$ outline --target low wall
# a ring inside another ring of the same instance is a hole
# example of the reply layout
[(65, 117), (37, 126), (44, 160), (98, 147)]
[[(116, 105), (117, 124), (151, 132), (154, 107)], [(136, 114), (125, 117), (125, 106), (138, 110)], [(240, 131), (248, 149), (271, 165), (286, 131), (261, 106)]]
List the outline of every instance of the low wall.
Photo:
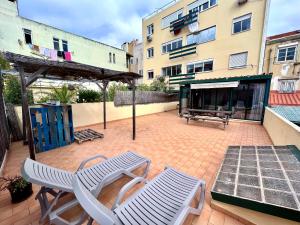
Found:
[[(91, 125), (101, 123), (103, 123), (103, 103), (83, 103), (79, 104), (72, 104), (73, 119), (74, 127), (79, 127)], [(152, 114), (166, 111), (175, 110), (177, 106), (178, 102), (162, 103), (157, 103), (141, 105), (136, 105), (136, 116), (140, 116)], [(107, 121), (112, 121), (124, 119), (132, 117), (132, 106), (115, 107), (113, 102), (106, 102), (106, 109)], [(22, 112), (21, 107), (16, 107), (16, 111), (20, 121), (22, 121)]]
[(264, 126), (268, 133), (274, 144), (275, 145), (294, 145), (298, 147), (299, 150), (300, 148), (300, 127), (289, 121), (280, 115), (278, 114), (270, 108), (267, 107), (265, 113), (264, 122)]

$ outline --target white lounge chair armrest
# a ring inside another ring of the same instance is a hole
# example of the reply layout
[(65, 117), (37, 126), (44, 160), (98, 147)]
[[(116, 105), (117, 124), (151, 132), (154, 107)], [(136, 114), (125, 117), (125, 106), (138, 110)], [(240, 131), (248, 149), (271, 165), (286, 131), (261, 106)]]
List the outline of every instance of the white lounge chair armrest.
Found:
[(123, 186), (120, 191), (112, 207), (112, 211), (113, 210), (119, 206), (125, 194), (137, 184), (140, 183), (147, 181), (142, 177), (137, 177), (135, 178)]
[(95, 159), (101, 158), (107, 160), (108, 158), (103, 155), (98, 155), (100, 154), (96, 155), (87, 159), (83, 160), (80, 165), (78, 169), (77, 170), (77, 171), (83, 169), (86, 164), (90, 161), (91, 161)]

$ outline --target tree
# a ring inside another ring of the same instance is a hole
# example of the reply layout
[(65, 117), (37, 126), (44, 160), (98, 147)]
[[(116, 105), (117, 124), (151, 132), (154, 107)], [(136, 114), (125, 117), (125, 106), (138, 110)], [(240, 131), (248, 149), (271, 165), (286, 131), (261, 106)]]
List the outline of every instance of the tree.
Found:
[(0, 69), (5, 70), (11, 69), (10, 68), (10, 64), (3, 58), (1, 54), (0, 55)]
[(117, 91), (128, 91), (128, 87), (126, 85), (122, 84), (113, 83), (113, 84), (109, 86), (108, 91), (108, 101), (114, 101), (114, 98)]
[(141, 84), (136, 86), (138, 87), (136, 89), (139, 91), (150, 91), (150, 87), (146, 84)]
[[(10, 103), (16, 105), (21, 105), (22, 103), (21, 85), (19, 80), (18, 77), (12, 75), (9, 75), (5, 76), (4, 98), (6, 103)], [(27, 92), (28, 100), (28, 104), (32, 104), (34, 103), (33, 98), (33, 94), (31, 90), (28, 90)]]
[(51, 99), (57, 101), (61, 101), (59, 102), (65, 104), (69, 104), (73, 102), (76, 95), (76, 91), (74, 90), (70, 90), (67, 85), (64, 85), (60, 88), (54, 88), (52, 92), (50, 93), (50, 97)]
[(167, 83), (165, 81), (165, 77), (161, 76), (159, 77), (157, 77), (150, 85), (150, 90), (152, 91), (167, 92)]
[(81, 89), (78, 93), (78, 98), (77, 102), (80, 103), (87, 103), (98, 102), (102, 101), (103, 97), (101, 92), (98, 92), (93, 90)]

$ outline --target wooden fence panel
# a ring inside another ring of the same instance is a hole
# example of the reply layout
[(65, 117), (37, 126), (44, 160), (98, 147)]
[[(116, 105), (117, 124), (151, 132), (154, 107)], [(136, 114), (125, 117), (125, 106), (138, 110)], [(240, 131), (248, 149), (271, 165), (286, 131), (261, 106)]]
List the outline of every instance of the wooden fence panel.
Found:
[[(146, 91), (136, 91), (136, 104), (142, 104), (161, 103), (177, 101), (178, 101), (178, 94), (167, 94), (162, 92)], [(114, 100), (115, 107), (116, 106), (132, 105), (132, 92), (130, 91), (117, 91)]]

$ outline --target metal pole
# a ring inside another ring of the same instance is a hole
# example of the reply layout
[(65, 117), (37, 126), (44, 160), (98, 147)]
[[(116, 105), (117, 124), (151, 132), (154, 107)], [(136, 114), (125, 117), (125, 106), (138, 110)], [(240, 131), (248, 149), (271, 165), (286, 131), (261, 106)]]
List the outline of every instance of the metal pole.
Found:
[(133, 140), (137, 139), (136, 138), (136, 103), (135, 88), (136, 90), (135, 83), (135, 79), (133, 79), (132, 86), (132, 108), (133, 112), (132, 110), (133, 128)]
[(103, 95), (103, 117), (104, 129), (106, 129), (106, 102), (107, 98), (106, 91), (108, 84), (107, 80), (106, 82), (105, 80), (103, 83), (103, 89), (102, 87)]
[(28, 98), (27, 93), (25, 80), (24, 69), (23, 67), (18, 67), (19, 75), (20, 73), (21, 82), (22, 98), (23, 112), (25, 119), (26, 120), (22, 122), (24, 123), (25, 121), (26, 125), (26, 129), (25, 130), (27, 131), (28, 145), (29, 149), (30, 157), (32, 160), (35, 160), (35, 152), (33, 138), (32, 130), (31, 126), (29, 109), (28, 102)]

